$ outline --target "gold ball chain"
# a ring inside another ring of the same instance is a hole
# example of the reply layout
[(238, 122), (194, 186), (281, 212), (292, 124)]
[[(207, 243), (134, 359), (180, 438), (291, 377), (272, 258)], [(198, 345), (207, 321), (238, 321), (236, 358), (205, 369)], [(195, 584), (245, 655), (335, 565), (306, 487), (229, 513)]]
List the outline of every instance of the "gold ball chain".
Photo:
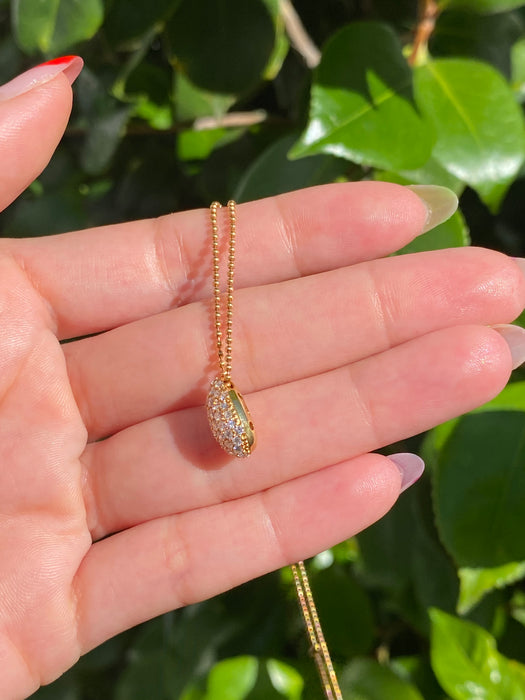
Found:
[[(217, 357), (221, 374), (213, 380), (207, 400), (208, 417), (212, 433), (221, 447), (229, 454), (236, 457), (248, 457), (255, 447), (255, 429), (242, 395), (236, 389), (231, 379), (232, 363), (233, 300), (234, 286), (236, 230), (237, 219), (235, 201), (228, 201), (229, 233), (226, 296), (226, 336), (223, 344), (223, 323), (221, 305), (219, 237), (217, 213), (222, 206), (217, 200), (210, 205), (210, 215), (212, 234), (212, 250), (214, 317)], [(323, 634), (304, 563), (301, 561), (291, 567), (298, 598), (315, 661), (317, 665), (324, 693), (328, 700), (342, 700), (342, 696), (326, 643)]]
[(212, 227), (213, 273), (214, 311), (217, 354), (224, 381), (231, 384), (232, 356), (233, 303), (235, 260), (236, 228), (236, 204), (232, 199), (228, 202), (229, 222), (229, 239), (228, 258), (226, 304), (226, 331), (225, 352), (222, 347), (222, 322), (220, 280), (220, 265), (218, 225), (217, 220), (217, 210), (223, 206), (217, 200), (211, 204), (210, 212)]

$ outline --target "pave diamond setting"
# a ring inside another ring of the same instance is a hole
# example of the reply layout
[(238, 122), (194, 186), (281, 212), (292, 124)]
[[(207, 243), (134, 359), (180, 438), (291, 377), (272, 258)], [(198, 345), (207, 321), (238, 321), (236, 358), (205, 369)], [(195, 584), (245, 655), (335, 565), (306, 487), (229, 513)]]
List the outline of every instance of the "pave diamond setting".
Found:
[(228, 382), (218, 376), (212, 383), (206, 402), (207, 413), (212, 433), (219, 444), (228, 454), (237, 457), (246, 457), (250, 455), (255, 445), (255, 433), (253, 423), (243, 398), (231, 382)]

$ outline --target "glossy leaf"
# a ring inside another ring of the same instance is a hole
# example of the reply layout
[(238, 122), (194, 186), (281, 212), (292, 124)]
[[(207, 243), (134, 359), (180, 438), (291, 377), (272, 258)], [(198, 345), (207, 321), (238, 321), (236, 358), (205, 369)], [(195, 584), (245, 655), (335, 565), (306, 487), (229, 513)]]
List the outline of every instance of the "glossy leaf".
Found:
[(415, 69), (415, 90), (418, 103), (422, 112), (433, 126), (437, 135), (437, 141), (432, 154), (448, 171), (474, 188), (485, 202), (494, 209), (498, 206), (506, 190), (518, 172), (525, 157), (525, 134), (523, 117), (510, 88), (499, 73), (485, 63), (461, 59), (438, 59)]
[(112, 108), (97, 117), (90, 126), (82, 153), (82, 163), (86, 172), (93, 174), (103, 171), (113, 156), (118, 146), (125, 127), (129, 119), (131, 111), (130, 106)]
[(510, 602), (510, 608), (512, 617), (523, 626), (525, 627), (525, 591), (517, 590), (514, 594)]
[(179, 5), (181, 0), (141, 0), (114, 0), (109, 4), (104, 26), (104, 30), (110, 42), (120, 44), (127, 43), (140, 37), (150, 30), (153, 25), (162, 23), (174, 12)]
[(522, 19), (518, 12), (507, 12), (494, 15), (473, 14), (472, 12), (458, 10), (441, 13), (431, 40), (430, 49), (432, 56), (436, 58), (447, 56), (474, 58), (487, 62), (500, 71), (506, 78), (510, 78), (511, 68), (511, 51), (514, 44), (523, 34), (524, 28)]
[(525, 5), (524, 0), (441, 0), (440, 5), (444, 8), (456, 8), (467, 9), (476, 13), (498, 13), (513, 9)]
[(320, 616), (323, 621), (323, 630), (329, 647), (333, 653), (344, 658), (367, 653), (371, 650), (374, 637), (374, 620), (371, 601), (367, 594), (350, 575), (339, 566), (335, 565), (311, 575), (311, 585)]
[(210, 672), (208, 677), (207, 692), (205, 696), (205, 700), (244, 700), (253, 688), (257, 680), (258, 670), (259, 664), (257, 658), (246, 656), (241, 656), (235, 658), (223, 660), (215, 665)]
[(384, 181), (395, 182), (399, 184), (433, 184), (447, 187), (452, 190), (459, 196), (464, 188), (464, 184), (457, 178), (450, 173), (437, 161), (432, 157), (422, 166), (414, 170), (383, 171), (379, 170), (375, 170), (375, 180)]
[(264, 72), (264, 76), (265, 80), (273, 80), (278, 74), (283, 64), (289, 49), (289, 43), (280, 6), (280, 0), (263, 0), (264, 3), (274, 23), (275, 35), (275, 39), (273, 51), (270, 56)]
[(361, 556), (359, 562), (359, 577), (367, 586), (379, 591), (389, 610), (395, 610), (398, 615), (424, 634), (428, 633), (428, 607), (437, 605), (450, 611), (454, 610), (458, 592), (457, 577), (449, 558), (438, 541), (432, 520), (428, 516), (427, 494), (417, 493), (427, 484), (423, 482), (402, 496), (394, 508), (378, 522), (357, 536)]
[(192, 120), (201, 117), (212, 117), (219, 118), (225, 114), (235, 101), (235, 97), (231, 95), (216, 93), (201, 89), (196, 86), (183, 74), (179, 72), (175, 79), (175, 110), (177, 117), (180, 121)]
[[(166, 34), (175, 60), (180, 68), (197, 87), (213, 92), (239, 94), (250, 90), (261, 80), (268, 65), (273, 59), (276, 37), (275, 26), (267, 7), (262, 0), (207, 0), (205, 9), (193, 0), (183, 0), (166, 27)], [(250, 60), (243, 60), (248, 55)]]
[(431, 649), (431, 659), (433, 670), (443, 688), (453, 700), (471, 700), (476, 697), (485, 700), (525, 700), (525, 666), (509, 660), (497, 651), (494, 638), (484, 629), (472, 623), (461, 620), (434, 608), (430, 614), (432, 622)]
[(421, 167), (430, 157), (433, 140), (431, 132), (420, 116), (413, 99), (411, 71), (402, 53), (399, 41), (394, 33), (388, 26), (377, 23), (353, 23), (340, 31), (329, 41), (324, 49), (321, 62), (314, 75), (311, 97), (309, 121), (305, 131), (292, 151), (294, 157), (324, 153), (346, 158), (357, 163), (393, 170)]
[(235, 129), (218, 128), (199, 131), (193, 130), (187, 130), (183, 131), (178, 135), (177, 142), (177, 154), (180, 160), (204, 160), (211, 154), (214, 149), (229, 143), (241, 136), (244, 131), (243, 129)]
[(12, 7), (12, 22), (19, 45), (26, 51), (33, 52), (38, 50), (46, 54), (56, 54), (77, 43), (91, 38), (101, 25), (104, 15), (102, 0), (47, 0), (43, 2), (39, 0), (13, 0)]
[(340, 679), (341, 689), (345, 697), (352, 698), (356, 700), (384, 700), (388, 699), (403, 700), (424, 700), (417, 688), (410, 683), (400, 678), (389, 668), (371, 659), (363, 658), (357, 658), (344, 668)]
[(457, 421), (439, 452), (434, 473), (434, 500), (437, 522), (441, 537), (447, 549), (461, 567), (494, 567), (525, 559), (525, 538), (516, 537), (516, 533), (525, 531), (525, 513), (522, 506), (525, 498), (525, 471), (522, 467), (525, 459), (525, 411), (487, 411), (465, 415)]
[(460, 594), (457, 608), (458, 614), (465, 614), (473, 607), (489, 592), (497, 588), (502, 588), (510, 584), (525, 578), (525, 562), (513, 562), (498, 567), (490, 568), (480, 568), (476, 569), (467, 567), (459, 569), (458, 573), (460, 581)]
[(297, 138), (293, 135), (288, 135), (274, 142), (254, 161), (240, 181), (235, 193), (235, 199), (239, 201), (246, 201), (274, 195), (305, 187), (332, 182), (347, 169), (348, 162), (329, 155), (320, 155), (294, 160), (288, 159), (288, 152)]
[(420, 252), (424, 251), (466, 246), (470, 243), (468, 228), (463, 216), (458, 211), (445, 222), (435, 227), (428, 232), (416, 238), (398, 252), (399, 254)]
[(276, 691), (282, 696), (288, 700), (301, 700), (301, 697), (304, 683), (300, 674), (291, 666), (276, 659), (269, 659), (266, 663), (266, 669), (271, 682)]
[(525, 38), (522, 38), (513, 45), (511, 53), (511, 86), (519, 101), (522, 102), (525, 100)]

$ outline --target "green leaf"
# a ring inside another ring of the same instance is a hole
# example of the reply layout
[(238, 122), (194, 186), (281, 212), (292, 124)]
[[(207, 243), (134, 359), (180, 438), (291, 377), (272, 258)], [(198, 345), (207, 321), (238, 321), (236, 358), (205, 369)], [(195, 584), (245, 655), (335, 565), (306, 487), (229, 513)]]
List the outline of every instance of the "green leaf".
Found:
[(511, 12), (492, 15), (482, 15), (460, 10), (441, 13), (430, 43), (430, 51), (433, 57), (460, 57), (475, 58), (487, 62), (500, 71), (505, 77), (510, 78), (511, 68), (511, 50), (513, 45), (523, 34), (523, 22), (518, 12)]
[(514, 593), (510, 602), (510, 609), (512, 618), (518, 622), (525, 627), (525, 591), (516, 590)]
[(457, 8), (466, 9), (476, 13), (498, 13), (513, 9), (525, 5), (525, 0), (441, 0), (440, 5), (444, 8)]
[(344, 668), (341, 674), (340, 681), (342, 693), (353, 700), (384, 700), (388, 699), (403, 700), (423, 700), (422, 696), (416, 687), (399, 677), (389, 668), (371, 659), (363, 658), (357, 658)]
[(438, 453), (434, 473), (434, 503), (437, 523), (442, 541), (459, 566), (474, 568), (491, 568), (512, 562), (525, 560), (525, 539), (515, 534), (525, 531), (525, 514), (523, 507), (525, 496), (525, 412), (491, 410), (464, 415), (456, 422)]
[(426, 482), (420, 482), (417, 488), (406, 493), (386, 516), (357, 536), (361, 555), (359, 563), (359, 577), (367, 586), (379, 590), (389, 610), (393, 610), (425, 635), (429, 626), (427, 611), (429, 606), (438, 606), (454, 611), (458, 593), (457, 576), (449, 558), (438, 540), (433, 521), (428, 516), (430, 495), (423, 490)]
[(301, 700), (301, 697), (304, 683), (302, 677), (295, 669), (279, 660), (273, 659), (269, 659), (266, 663), (266, 669), (273, 687), (284, 697), (288, 700)]
[(431, 659), (433, 670), (444, 690), (455, 700), (472, 700), (478, 698), (485, 700), (525, 700), (525, 667), (517, 662), (509, 660), (497, 651), (494, 638), (482, 628), (470, 622), (463, 621), (434, 608), (430, 613), (432, 624), (431, 647)]
[(511, 86), (518, 100), (522, 103), (525, 99), (525, 38), (522, 38), (513, 45), (511, 53)]
[(132, 106), (122, 106), (114, 105), (112, 109), (108, 106), (108, 110), (96, 117), (90, 125), (86, 140), (82, 150), (82, 166), (87, 173), (94, 174), (102, 172), (110, 162), (119, 144), (132, 111)]
[(219, 662), (212, 668), (208, 677), (207, 691), (204, 700), (244, 700), (252, 690), (256, 683), (258, 674), (259, 662), (255, 657), (247, 656), (241, 656), (224, 660)]
[(240, 181), (235, 193), (235, 199), (240, 202), (253, 200), (286, 192), (305, 187), (332, 182), (346, 170), (348, 165), (346, 161), (327, 155), (321, 155), (295, 160), (290, 160), (287, 155), (296, 138), (294, 135), (287, 135), (275, 141), (254, 161)]
[(279, 72), (289, 50), (289, 45), (283, 16), (280, 7), (280, 0), (263, 0), (273, 20), (275, 28), (275, 41), (273, 51), (269, 59), (264, 72), (264, 76), (265, 80), (273, 80)]
[(39, 0), (13, 0), (12, 7), (12, 22), (19, 45), (27, 52), (33, 52), (38, 50), (45, 54), (57, 54), (77, 43), (91, 38), (97, 31), (102, 24), (104, 11), (101, 0)]
[(400, 170), (396, 172), (376, 170), (374, 174), (374, 178), (379, 181), (387, 181), (405, 185), (410, 184), (430, 184), (444, 186), (452, 190), (459, 196), (462, 192), (464, 188), (464, 184), (457, 178), (447, 171), (441, 164), (431, 157), (423, 166), (414, 170)]
[(183, 73), (177, 73), (175, 80), (175, 111), (178, 120), (182, 121), (191, 120), (200, 117), (211, 117), (219, 118), (225, 114), (235, 101), (235, 97), (231, 95), (221, 94), (200, 89), (191, 83), (191, 81)]
[(428, 232), (416, 238), (396, 254), (414, 253), (424, 251), (466, 246), (470, 244), (470, 239), (467, 225), (462, 214), (458, 211), (445, 222), (435, 227)]
[(173, 56), (178, 66), (196, 86), (212, 92), (239, 94), (248, 91), (261, 81), (268, 64), (273, 60), (276, 35), (274, 23), (265, 3), (260, 0), (207, 0), (205, 9), (193, 0), (182, 0), (181, 4), (166, 26), (166, 32)]
[(365, 590), (344, 570), (338, 564), (311, 574), (311, 586), (322, 623), (324, 633), (329, 649), (336, 655), (347, 658), (359, 654), (365, 654), (370, 651), (374, 638), (374, 620), (371, 602)]
[(439, 59), (418, 67), (415, 72), (415, 91), (418, 104), (422, 112), (433, 126), (437, 135), (437, 141), (432, 155), (450, 172), (475, 189), (486, 204), (494, 209), (498, 206), (508, 187), (518, 172), (525, 157), (525, 134), (523, 117), (510, 88), (499, 73), (490, 66), (477, 61), (462, 59)]
[(182, 131), (178, 136), (177, 141), (177, 154), (180, 160), (204, 160), (211, 154), (214, 149), (227, 144), (238, 138), (244, 133), (244, 129), (235, 129), (217, 128), (199, 131), (193, 130)]
[(402, 53), (401, 46), (396, 34), (387, 26), (379, 23), (362, 23), (356, 22), (342, 29), (329, 40), (323, 52), (321, 63), (316, 70), (312, 87), (309, 122), (305, 131), (292, 151), (293, 157), (324, 153), (346, 158), (357, 163), (393, 170), (419, 168), (430, 158), (433, 140), (431, 132), (420, 116), (413, 100), (411, 71)]
[(525, 577), (525, 562), (513, 562), (498, 567), (488, 568), (460, 568), (458, 573), (460, 581), (460, 594), (457, 608), (458, 614), (464, 615), (472, 608), (489, 592), (495, 589), (503, 588)]
[(114, 0), (107, 4), (109, 8), (104, 23), (104, 31), (107, 35), (108, 40), (112, 43), (121, 44), (135, 40), (149, 31), (153, 25), (162, 23), (180, 5), (180, 0), (142, 0)]

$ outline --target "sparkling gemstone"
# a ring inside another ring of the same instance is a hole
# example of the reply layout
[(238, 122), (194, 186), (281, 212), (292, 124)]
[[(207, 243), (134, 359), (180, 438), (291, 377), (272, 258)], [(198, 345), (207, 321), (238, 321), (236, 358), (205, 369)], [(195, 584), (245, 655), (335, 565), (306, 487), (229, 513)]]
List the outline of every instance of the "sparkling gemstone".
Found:
[(255, 440), (254, 427), (247, 408), (241, 395), (232, 384), (225, 381), (218, 376), (212, 383), (206, 402), (209, 423), (212, 433), (219, 444), (227, 453), (237, 457), (246, 457), (253, 451)]

